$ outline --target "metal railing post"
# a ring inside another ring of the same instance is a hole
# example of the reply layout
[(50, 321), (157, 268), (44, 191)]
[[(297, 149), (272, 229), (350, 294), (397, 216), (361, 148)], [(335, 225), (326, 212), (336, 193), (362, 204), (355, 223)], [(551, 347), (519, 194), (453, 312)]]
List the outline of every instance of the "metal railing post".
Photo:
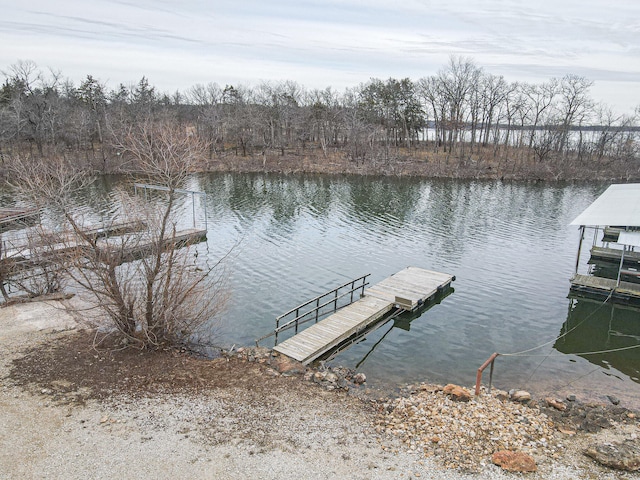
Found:
[(205, 231), (208, 231), (207, 211), (207, 196), (205, 191), (204, 196), (204, 223)]
[(625, 244), (623, 247), (621, 254), (621, 258), (618, 271), (616, 282), (616, 287), (617, 289), (620, 285), (622, 271), (624, 267), (624, 256), (626, 248), (627, 248)]
[[(268, 337), (275, 335), (275, 344), (277, 345), (279, 332), (294, 328), (297, 335), (299, 329), (299, 325), (315, 319), (316, 323), (320, 320), (320, 309), (333, 304), (334, 308), (334, 312), (338, 310), (338, 300), (344, 297), (350, 296), (349, 304), (353, 303), (354, 292), (358, 290), (362, 289), (361, 297), (364, 296), (364, 289), (368, 284), (365, 279), (371, 274), (367, 274), (358, 278), (314, 298), (277, 317), (275, 330), (268, 334), (256, 340), (256, 344)], [(283, 323), (281, 328), (280, 321), (289, 318), (293, 313), (296, 317)], [(340, 294), (341, 289), (349, 287), (351, 285), (350, 290)], [(329, 311), (322, 313), (322, 317), (330, 312)], [(359, 281), (362, 281), (362, 285), (356, 286)], [(315, 303), (315, 307), (311, 308), (308, 307)], [(301, 309), (304, 312), (301, 317), (300, 313)]]
[(495, 360), (500, 354), (496, 352), (491, 355), (482, 365), (482, 366), (478, 368), (476, 378), (475, 392), (475, 396), (480, 395), (480, 389), (482, 377), (482, 373), (487, 366), (491, 365), (490, 376), (490, 382), (492, 381), (493, 369), (493, 364)]
[(577, 274), (578, 272), (581, 251), (582, 245), (584, 238), (585, 227), (581, 225), (580, 230), (580, 237), (575, 267), (575, 272), (573, 273)]
[(196, 222), (195, 203), (195, 193), (192, 192), (191, 197), (192, 195), (192, 213), (193, 227), (195, 230), (196, 226)]

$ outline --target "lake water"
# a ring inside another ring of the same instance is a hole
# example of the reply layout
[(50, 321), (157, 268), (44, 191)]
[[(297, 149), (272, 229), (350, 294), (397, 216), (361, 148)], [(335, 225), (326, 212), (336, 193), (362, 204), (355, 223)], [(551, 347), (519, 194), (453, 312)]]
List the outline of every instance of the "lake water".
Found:
[[(188, 188), (205, 191), (208, 241), (197, 246), (198, 261), (214, 262), (232, 249), (226, 263), (230, 273), (231, 301), (222, 321), (219, 342), (226, 345), (249, 345), (274, 328), (276, 316), (305, 301), (350, 280), (370, 272), (372, 284), (410, 265), (455, 275), (454, 293), (402, 328), (389, 322), (331, 361), (364, 372), (372, 386), (393, 385), (422, 381), (473, 384), (477, 368), (494, 352), (518, 352), (542, 344), (546, 345), (526, 356), (502, 356), (495, 363), (494, 384), (502, 388), (523, 388), (539, 394), (558, 391), (584, 396), (593, 391), (613, 393), (629, 404), (640, 394), (640, 349), (595, 355), (576, 354), (634, 345), (640, 340), (640, 318), (638, 312), (567, 298), (579, 239), (578, 228), (567, 225), (607, 187), (606, 183), (584, 185), (486, 182), (400, 178), (312, 176), (287, 176), (260, 174), (219, 174), (194, 177)], [(92, 207), (105, 209), (114, 180), (105, 178), (86, 200)], [(195, 198), (197, 223), (204, 224), (204, 200)], [(191, 198), (184, 200), (185, 222), (190, 223)], [(556, 342), (555, 337), (582, 321), (580, 327)]]

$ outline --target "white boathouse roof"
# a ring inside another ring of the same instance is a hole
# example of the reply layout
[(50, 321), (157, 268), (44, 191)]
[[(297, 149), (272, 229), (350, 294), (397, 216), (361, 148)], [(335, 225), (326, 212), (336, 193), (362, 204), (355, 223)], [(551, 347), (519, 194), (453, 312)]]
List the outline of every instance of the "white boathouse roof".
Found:
[(610, 186), (587, 208), (570, 223), (570, 225), (589, 226), (611, 226), (640, 227), (640, 183), (633, 184), (614, 184)]

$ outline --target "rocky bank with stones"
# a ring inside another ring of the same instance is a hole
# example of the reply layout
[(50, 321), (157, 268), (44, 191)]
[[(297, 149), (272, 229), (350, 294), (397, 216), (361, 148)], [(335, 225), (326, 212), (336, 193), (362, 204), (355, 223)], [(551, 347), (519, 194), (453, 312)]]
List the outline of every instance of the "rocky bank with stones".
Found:
[[(507, 471), (524, 473), (537, 471), (539, 465), (557, 461), (567, 454), (588, 456), (603, 466), (620, 471), (633, 472), (640, 470), (640, 427), (638, 413), (620, 406), (618, 398), (610, 397), (611, 404), (582, 403), (573, 395), (560, 399), (550, 397), (540, 400), (532, 399), (528, 392), (521, 390), (487, 392), (483, 386), (481, 395), (475, 397), (464, 387), (450, 384), (445, 386), (424, 383), (405, 388), (402, 397), (370, 399), (376, 410), (375, 432), (399, 438), (406, 449), (424, 456), (435, 458), (447, 468), (479, 473), (491, 462)], [(234, 355), (248, 362), (257, 362), (266, 365), (265, 374), (272, 376), (288, 376), (297, 375), (328, 390), (346, 390), (362, 388), (366, 381), (365, 375), (343, 367), (311, 369), (268, 348), (239, 348)]]

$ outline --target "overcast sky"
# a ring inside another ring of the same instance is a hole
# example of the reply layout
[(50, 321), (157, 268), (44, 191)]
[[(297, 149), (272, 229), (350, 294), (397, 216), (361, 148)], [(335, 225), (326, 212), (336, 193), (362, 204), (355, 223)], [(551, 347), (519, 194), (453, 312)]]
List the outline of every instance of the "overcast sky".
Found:
[(0, 71), (21, 60), (34, 60), (41, 68), (52, 67), (78, 83), (90, 73), (114, 89), (119, 83), (134, 84), (144, 75), (161, 91), (185, 90), (196, 83), (255, 84), (262, 80), (293, 80), (309, 88), (356, 86), (372, 77), (416, 79), (433, 74), (445, 66), (450, 55), (469, 57), (480, 67), (509, 81), (541, 82), (570, 73), (583, 76), (595, 82), (591, 97), (612, 106), (618, 113), (629, 113), (640, 104), (640, 1), (634, 0), (435, 0), (173, 0), (0, 0)]

